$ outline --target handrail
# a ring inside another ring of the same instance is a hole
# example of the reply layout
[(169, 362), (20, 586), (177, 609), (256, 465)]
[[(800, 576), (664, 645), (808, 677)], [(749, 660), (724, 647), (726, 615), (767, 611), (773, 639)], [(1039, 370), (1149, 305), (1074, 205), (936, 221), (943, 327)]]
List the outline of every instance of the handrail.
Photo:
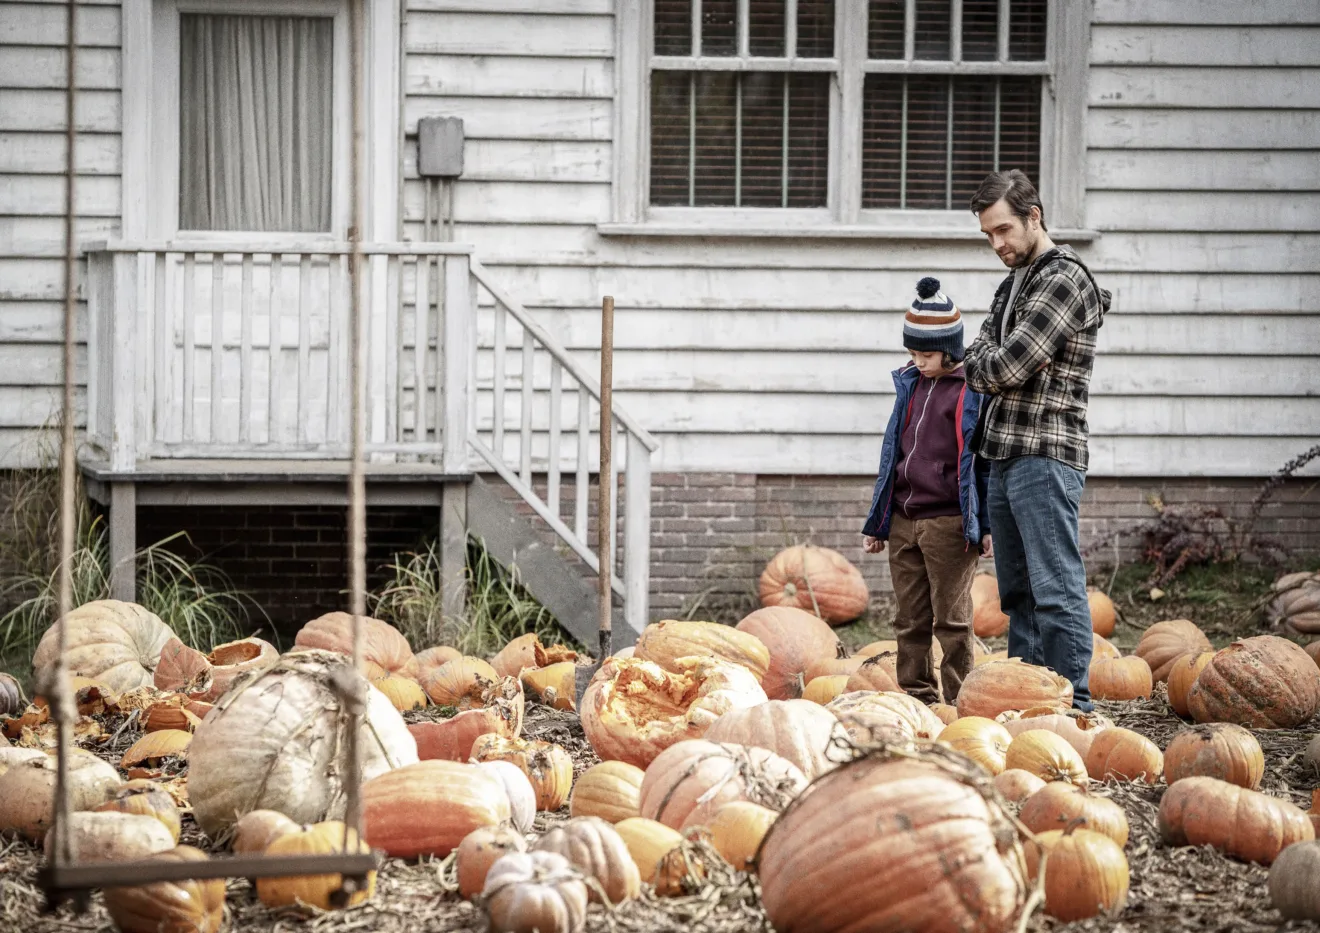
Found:
[[(491, 294), (494, 298), (510, 312), (528, 332), (532, 334), (589, 393), (593, 398), (600, 400), (601, 388), (598, 380), (594, 379), (550, 333), (542, 327), (520, 303), (495, 283), (481, 262), (474, 258), (470, 262), (470, 272)], [(650, 452), (655, 452), (660, 445), (657, 439), (638, 424), (632, 416), (617, 406), (612, 406), (612, 415), (644, 444)]]
[[(264, 255), (268, 254), (349, 255), (353, 247), (347, 242), (323, 239), (292, 240), (276, 239), (265, 241), (259, 238), (248, 240), (209, 239), (154, 241), (95, 240), (82, 243), (82, 250), (87, 253), (136, 253), (140, 252), (161, 253), (244, 254)], [(475, 249), (472, 245), (444, 242), (367, 242), (359, 245), (363, 254), (395, 256), (471, 255)]]

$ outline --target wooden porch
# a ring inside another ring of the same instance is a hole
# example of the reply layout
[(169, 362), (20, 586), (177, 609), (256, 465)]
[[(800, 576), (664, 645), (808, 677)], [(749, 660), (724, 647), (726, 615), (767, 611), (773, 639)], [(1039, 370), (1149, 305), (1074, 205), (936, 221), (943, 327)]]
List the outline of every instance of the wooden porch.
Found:
[[(349, 244), (320, 242), (270, 244), (210, 240), (196, 243), (98, 243), (87, 248), (89, 324), (88, 447), (79, 461), (91, 495), (109, 508), (113, 590), (121, 599), (133, 596), (138, 505), (347, 505), (350, 415)], [(481, 471), (510, 486), (591, 574), (597, 574), (601, 559), (587, 537), (591, 474), (597, 471), (600, 386), (471, 255), (472, 247), (450, 243), (388, 243), (363, 245), (360, 337), (368, 503), (436, 508), (449, 612), (461, 613), (469, 483)], [(637, 633), (648, 621), (651, 453), (657, 442), (614, 404), (615, 452), (609, 480), (623, 474), (622, 502), (614, 509), (615, 546), (606, 559), (615, 596), (623, 601), (626, 627)]]

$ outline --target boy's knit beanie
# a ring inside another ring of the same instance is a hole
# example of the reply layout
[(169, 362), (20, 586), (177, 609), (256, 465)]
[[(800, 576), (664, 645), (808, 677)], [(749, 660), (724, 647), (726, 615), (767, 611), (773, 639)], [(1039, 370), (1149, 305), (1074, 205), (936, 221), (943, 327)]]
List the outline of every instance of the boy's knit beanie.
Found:
[(905, 348), (921, 352), (946, 352), (955, 362), (964, 359), (963, 324), (959, 310), (949, 298), (941, 292), (939, 280), (931, 277), (923, 277), (917, 284), (916, 288), (918, 296), (905, 316), (903, 342)]

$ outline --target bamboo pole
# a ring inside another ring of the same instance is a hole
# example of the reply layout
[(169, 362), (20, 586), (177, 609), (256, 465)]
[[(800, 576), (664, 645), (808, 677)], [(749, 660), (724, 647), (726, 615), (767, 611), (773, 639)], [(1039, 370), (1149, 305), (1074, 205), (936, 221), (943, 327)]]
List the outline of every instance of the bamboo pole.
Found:
[(599, 601), (599, 646), (601, 662), (612, 653), (612, 616), (613, 536), (615, 532), (612, 505), (615, 491), (610, 484), (612, 451), (612, 371), (614, 298), (606, 295), (602, 302), (601, 371), (600, 425), (599, 430), (600, 452), (598, 509)]

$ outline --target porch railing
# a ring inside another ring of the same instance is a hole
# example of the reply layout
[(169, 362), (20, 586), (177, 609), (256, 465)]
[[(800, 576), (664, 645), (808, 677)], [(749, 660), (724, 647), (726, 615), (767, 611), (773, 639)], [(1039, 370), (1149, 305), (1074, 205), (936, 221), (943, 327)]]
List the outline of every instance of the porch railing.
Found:
[[(131, 472), (141, 460), (168, 458), (343, 459), (349, 453), (349, 243), (209, 242), (88, 245), (88, 440), (102, 451), (114, 471)], [(361, 281), (366, 451), (374, 460), (418, 459), (435, 462), (454, 475), (472, 471), (474, 454), (508, 484), (594, 574), (601, 564), (588, 528), (590, 475), (597, 470), (600, 385), (460, 243), (364, 243)], [(623, 478), (622, 509), (607, 518), (618, 531), (606, 559), (613, 591), (624, 599), (626, 621), (639, 632), (648, 619), (651, 456), (657, 441), (615, 403), (615, 453), (607, 483)]]

